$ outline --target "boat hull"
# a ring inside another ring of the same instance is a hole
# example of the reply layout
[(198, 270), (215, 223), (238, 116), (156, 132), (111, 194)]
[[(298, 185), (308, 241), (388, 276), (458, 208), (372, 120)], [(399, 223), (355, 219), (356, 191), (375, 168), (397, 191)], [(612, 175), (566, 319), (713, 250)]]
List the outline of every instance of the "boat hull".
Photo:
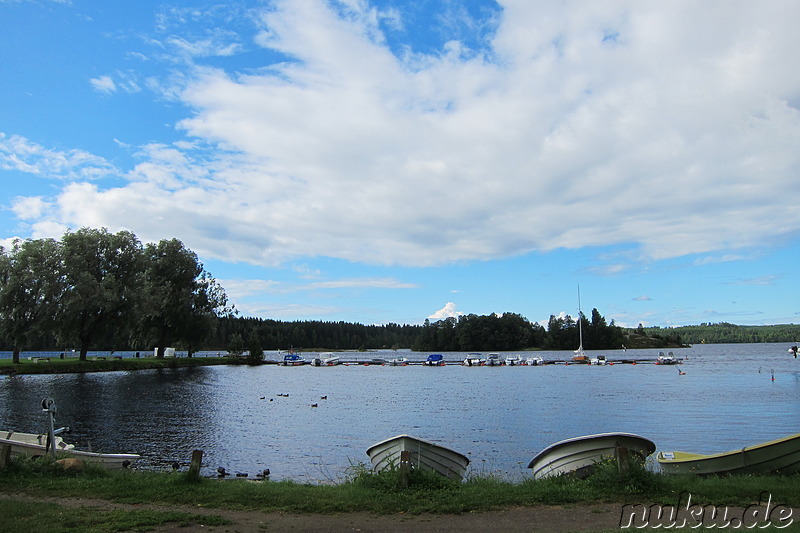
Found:
[(705, 455), (682, 452), (659, 452), (657, 459), (662, 472), (666, 474), (724, 475), (743, 474), (792, 474), (800, 472), (800, 433), (791, 436), (732, 451), (717, 454)]
[(654, 452), (656, 447), (652, 441), (638, 435), (627, 433), (604, 433), (573, 438), (555, 443), (546, 448), (532, 459), (527, 468), (533, 469), (533, 476), (538, 479), (568, 474), (580, 476), (586, 476), (591, 472), (595, 464), (606, 459), (621, 458), (626, 455), (643, 461), (646, 457)]
[[(135, 454), (111, 454), (90, 452), (77, 450), (71, 445), (66, 444), (60, 437), (56, 437), (56, 454), (77, 458), (100, 465), (108, 469), (121, 469), (129, 467), (141, 457)], [(42, 457), (49, 454), (49, 450), (46, 446), (47, 435), (30, 434), (4, 431), (0, 433), (0, 447), (9, 446), (12, 456)]]
[(431, 470), (445, 477), (456, 480), (460, 480), (464, 477), (469, 460), (465, 455), (440, 445), (407, 435), (399, 435), (372, 445), (366, 452), (370, 459), (375, 471), (389, 470), (399, 467), (402, 451), (409, 451), (409, 460), (413, 468)]

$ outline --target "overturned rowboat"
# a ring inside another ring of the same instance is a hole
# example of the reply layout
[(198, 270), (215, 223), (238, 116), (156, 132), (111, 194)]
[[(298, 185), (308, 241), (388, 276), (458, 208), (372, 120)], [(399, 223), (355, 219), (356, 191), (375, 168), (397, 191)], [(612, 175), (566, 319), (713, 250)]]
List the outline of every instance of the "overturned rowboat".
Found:
[(398, 468), (400, 464), (403, 452), (408, 452), (408, 459), (412, 467), (421, 470), (431, 470), (445, 477), (456, 480), (462, 480), (470, 460), (465, 455), (443, 446), (408, 435), (399, 435), (374, 444), (366, 451), (376, 472)]
[(532, 459), (527, 468), (533, 469), (534, 478), (544, 478), (567, 474), (583, 477), (589, 475), (594, 468), (595, 464), (607, 459), (615, 459), (622, 460), (626, 458), (631, 458), (642, 461), (656, 450), (656, 445), (650, 440), (635, 434), (614, 432), (577, 437), (564, 440), (554, 443), (543, 450)]

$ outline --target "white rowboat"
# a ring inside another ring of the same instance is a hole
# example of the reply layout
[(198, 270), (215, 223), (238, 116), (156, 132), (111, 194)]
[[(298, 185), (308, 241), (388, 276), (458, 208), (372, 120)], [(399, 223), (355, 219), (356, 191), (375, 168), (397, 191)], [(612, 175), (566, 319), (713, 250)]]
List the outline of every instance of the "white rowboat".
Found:
[[(72, 444), (68, 444), (56, 435), (55, 440), (56, 453), (90, 462), (99, 464), (108, 469), (120, 469), (129, 467), (141, 457), (135, 454), (118, 454), (100, 453), (76, 450)], [(51, 449), (47, 445), (47, 434), (35, 434), (6, 431), (0, 431), (0, 448), (10, 446), (12, 456), (22, 456), (39, 457), (47, 455)]]
[(465, 455), (440, 445), (407, 435), (399, 435), (372, 445), (366, 452), (370, 459), (376, 472), (398, 468), (401, 460), (401, 454), (404, 450), (409, 452), (409, 460), (413, 468), (432, 470), (443, 476), (456, 480), (462, 480), (470, 460)]
[(532, 459), (527, 468), (533, 469), (533, 478), (543, 478), (567, 474), (574, 474), (578, 476), (585, 476), (590, 473), (596, 463), (606, 459), (622, 459), (627, 456), (643, 460), (656, 450), (656, 445), (648, 439), (634, 434), (626, 433), (605, 433), (567, 439), (550, 445)]

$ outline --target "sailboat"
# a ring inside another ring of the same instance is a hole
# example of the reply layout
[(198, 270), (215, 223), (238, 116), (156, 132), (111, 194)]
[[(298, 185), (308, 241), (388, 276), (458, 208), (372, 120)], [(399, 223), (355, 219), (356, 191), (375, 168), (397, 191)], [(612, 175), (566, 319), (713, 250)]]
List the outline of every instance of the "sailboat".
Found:
[(578, 285), (578, 295), (579, 313), (578, 317), (579, 335), (579, 345), (578, 349), (574, 351), (574, 355), (572, 360), (578, 362), (588, 362), (588, 356), (584, 352), (582, 340), (582, 315), (580, 299), (580, 290)]

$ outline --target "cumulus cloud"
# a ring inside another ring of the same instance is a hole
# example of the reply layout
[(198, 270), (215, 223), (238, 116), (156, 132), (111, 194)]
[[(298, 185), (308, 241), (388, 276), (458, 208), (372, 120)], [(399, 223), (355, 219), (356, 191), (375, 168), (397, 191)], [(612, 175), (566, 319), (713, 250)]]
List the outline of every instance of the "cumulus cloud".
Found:
[[(348, 2), (337, 9), (324, 1), (294, 0), (250, 12), (258, 31), (249, 38), (279, 59), (247, 71), (228, 68), (222, 59), (238, 52), (242, 39), (223, 30), (180, 37), (174, 21), (193, 14), (172, 12), (162, 44), (191, 58), (216, 56), (215, 68), (193, 64), (180, 74), (177, 87), (164, 80), (150, 82), (192, 110), (178, 125), (187, 142), (144, 146), (123, 187), (89, 183), (85, 171), (110, 172), (110, 164), (88, 154), (14, 150), (14, 138), (0, 137), (0, 167), (72, 177), (57, 199), (62, 218), (41, 222), (131, 228), (144, 239), (162, 238), (166, 228), (204, 256), (272, 265), (307, 256), (326, 256), (376, 264), (430, 265), (517, 255), (536, 250), (614, 245), (634, 246), (643, 260), (729, 251), (788, 238), (799, 234), (800, 108), (800, 35), (794, 27), (800, 10), (798, 2), (671, 3), (543, 3), (505, 0), (491, 17), (493, 32), (470, 44), (463, 36), (465, 25), (433, 53), (395, 45), (405, 28), (402, 10), (380, 13), (366, 2)], [(115, 82), (102, 76), (92, 83), (101, 91)], [(607, 273), (623, 271), (627, 265), (618, 262)]]
[(428, 315), (428, 319), (435, 320), (442, 320), (448, 318), (457, 318), (463, 315), (464, 313), (457, 310), (456, 308), (456, 304), (452, 302), (447, 302), (444, 307), (438, 310), (429, 316)]

